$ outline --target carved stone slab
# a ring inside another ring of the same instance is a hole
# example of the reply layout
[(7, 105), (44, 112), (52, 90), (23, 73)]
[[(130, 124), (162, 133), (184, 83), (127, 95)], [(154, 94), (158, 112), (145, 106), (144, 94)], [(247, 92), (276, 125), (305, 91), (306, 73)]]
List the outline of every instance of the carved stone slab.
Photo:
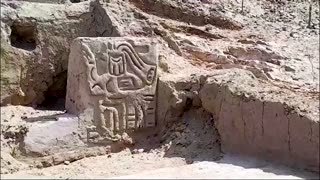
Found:
[(152, 39), (130, 38), (116, 37), (118, 38), (79, 38), (75, 39), (71, 47), (68, 68), (68, 78), (66, 104), (66, 108), (69, 113), (78, 114), (83, 113), (86, 108), (93, 107), (94, 111), (93, 117), (95, 126), (100, 135), (108, 135), (112, 136), (131, 129), (137, 129), (147, 127), (152, 127), (156, 125), (155, 117), (156, 105), (156, 99), (157, 69), (158, 57), (156, 49), (156, 44)]

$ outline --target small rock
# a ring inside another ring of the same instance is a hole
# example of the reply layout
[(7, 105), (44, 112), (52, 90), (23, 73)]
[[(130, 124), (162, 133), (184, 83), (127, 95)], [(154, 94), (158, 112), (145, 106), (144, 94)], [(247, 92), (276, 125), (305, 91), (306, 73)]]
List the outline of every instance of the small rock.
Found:
[(201, 0), (202, 3), (208, 4), (212, 4), (214, 2), (211, 0)]
[(314, 30), (310, 31), (311, 34), (313, 34), (317, 35), (318, 33), (318, 31)]
[(1, 171), (2, 174), (9, 174), (10, 172), (8, 169), (4, 168), (2, 168)]
[(181, 133), (179, 132), (175, 132), (176, 137), (179, 138), (181, 137)]
[(111, 158), (112, 157), (110, 153), (109, 155), (108, 153), (107, 158)]
[(17, 7), (19, 6), (15, 3), (14, 3), (11, 2), (7, 4), (12, 8), (15, 9), (19, 8)]
[(244, 44), (255, 44), (255, 41), (248, 39), (241, 39), (237, 41), (241, 43)]
[(65, 166), (66, 165), (69, 165), (70, 163), (70, 161), (64, 161)]
[(127, 133), (123, 133), (121, 137), (122, 141), (123, 139), (124, 144), (130, 145), (134, 144), (133, 140)]
[(169, 67), (167, 62), (166, 61), (165, 57), (161, 55), (159, 55), (159, 67), (165, 72), (169, 72)]
[(132, 154), (139, 154), (144, 152), (144, 149), (134, 149), (132, 152)]
[(285, 71), (291, 72), (295, 72), (295, 69), (291, 68), (293, 67), (287, 66), (285, 65), (284, 67)]
[(144, 149), (138, 149), (138, 153), (143, 153), (144, 151)]
[[(255, 43), (262, 45), (269, 46), (267, 43), (261, 40), (259, 40)], [(266, 48), (267, 48), (267, 47), (266, 46)]]
[(205, 25), (205, 31), (209, 32), (210, 31), (213, 29), (212, 26), (207, 25), (206, 27)]
[(291, 37), (295, 38), (299, 36), (298, 35), (296, 32), (291, 32), (290, 34), (290, 38)]
[(194, 161), (189, 159), (185, 161), (187, 162), (185, 163), (189, 164), (193, 164)]

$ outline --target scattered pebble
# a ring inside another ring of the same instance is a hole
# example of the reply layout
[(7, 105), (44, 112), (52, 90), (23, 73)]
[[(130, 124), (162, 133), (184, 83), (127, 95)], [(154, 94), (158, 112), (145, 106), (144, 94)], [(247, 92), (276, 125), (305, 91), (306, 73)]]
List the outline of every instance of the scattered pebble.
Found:
[(132, 152), (132, 154), (137, 154), (145, 152), (144, 151), (144, 149), (134, 149)]
[(299, 35), (295, 32), (291, 32), (290, 35), (290, 37), (297, 38), (298, 36)]
[(285, 65), (284, 67), (285, 71), (291, 72), (295, 72), (295, 68), (294, 70), (292, 67)]

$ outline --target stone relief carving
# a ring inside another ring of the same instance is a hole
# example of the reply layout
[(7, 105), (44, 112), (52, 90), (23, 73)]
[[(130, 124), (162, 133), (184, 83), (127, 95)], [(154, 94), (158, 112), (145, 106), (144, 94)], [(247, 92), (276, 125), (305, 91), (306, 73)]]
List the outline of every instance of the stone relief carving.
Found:
[(114, 141), (118, 139), (120, 134), (128, 130), (133, 130), (146, 127), (152, 127), (156, 125), (155, 118), (156, 102), (155, 93), (155, 89), (157, 78), (157, 68), (156, 55), (153, 64), (142, 59), (131, 44), (125, 41), (117, 42), (110, 42), (112, 41), (103, 43), (102, 51), (96, 55), (92, 52), (87, 44), (82, 43), (82, 52), (86, 60), (87, 68), (88, 85), (91, 93), (91, 95), (98, 97), (94, 104), (94, 118), (95, 128), (91, 129), (89, 127), (88, 131), (97, 131), (100, 136)]

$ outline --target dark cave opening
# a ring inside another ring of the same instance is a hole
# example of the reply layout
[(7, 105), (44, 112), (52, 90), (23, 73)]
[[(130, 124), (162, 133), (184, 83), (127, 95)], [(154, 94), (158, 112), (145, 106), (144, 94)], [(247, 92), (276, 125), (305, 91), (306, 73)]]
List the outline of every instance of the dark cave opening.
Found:
[(47, 90), (44, 94), (45, 99), (38, 107), (39, 109), (54, 110), (65, 110), (65, 98), (66, 94), (67, 78), (67, 71), (63, 71), (65, 72), (60, 73), (56, 76), (55, 77), (52, 84)]
[(15, 23), (11, 26), (11, 32), (10, 37), (11, 45), (14, 47), (30, 51), (36, 49), (36, 27), (31, 25), (23, 25)]

